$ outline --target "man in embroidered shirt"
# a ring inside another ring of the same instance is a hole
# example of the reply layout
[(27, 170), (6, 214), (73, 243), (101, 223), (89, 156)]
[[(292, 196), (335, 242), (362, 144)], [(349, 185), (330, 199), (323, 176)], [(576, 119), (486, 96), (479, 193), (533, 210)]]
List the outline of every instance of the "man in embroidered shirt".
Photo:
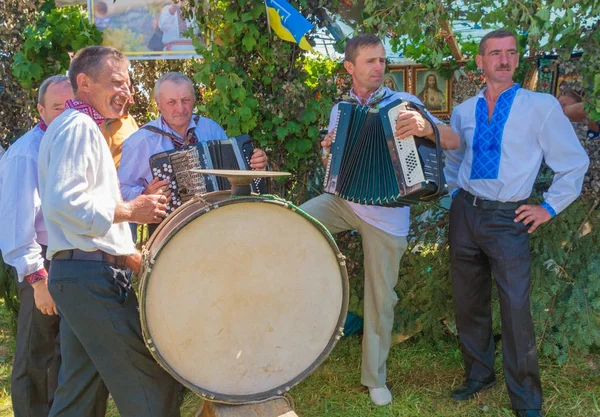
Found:
[[(504, 373), (512, 406), (518, 417), (541, 417), (542, 393), (537, 358), (534, 328), (530, 311), (530, 260), (528, 235), (567, 207), (579, 195), (588, 165), (588, 159), (559, 103), (553, 96), (521, 89), (512, 79), (519, 62), (516, 38), (511, 31), (498, 30), (489, 33), (481, 40), (476, 61), (486, 78), (487, 86), (476, 96), (466, 101), (454, 109), (450, 124), (460, 135), (461, 143), (457, 150), (447, 152), (445, 174), (454, 198), (451, 206), (449, 240), (456, 321), (466, 370), (466, 381), (451, 394), (455, 400), (468, 400), (495, 383), (494, 364), (494, 344), (490, 302), (492, 272), (498, 287), (501, 313)], [(554, 180), (540, 205), (526, 204), (543, 158), (555, 173)]]
[(0, 249), (5, 262), (16, 269), (19, 281), (17, 285), (20, 303), (15, 354), (11, 382), (11, 395), (15, 417), (36, 416), (47, 416), (58, 381), (58, 371), (60, 364), (60, 353), (58, 343), (59, 319), (55, 305), (48, 291), (47, 284), (48, 265), (44, 258), (48, 241), (47, 233), (43, 218), (38, 187), (38, 153), (41, 141), (48, 124), (63, 111), (65, 101), (74, 97), (68, 77), (57, 74), (44, 81), (38, 91), (38, 109), (42, 121), (14, 143), (0, 162), (0, 230)]
[(123, 54), (113, 48), (94, 46), (79, 51), (70, 63), (69, 74), (76, 98), (65, 103), (66, 109), (49, 127), (40, 146), (39, 159), (39, 187), (48, 235), (48, 258), (52, 260), (48, 287), (62, 318), (60, 333), (62, 363), (59, 383), (50, 413), (52, 417), (104, 416), (109, 390), (122, 417), (178, 417), (177, 384), (153, 359), (143, 342), (137, 300), (126, 268), (138, 273), (142, 257), (135, 249), (127, 222), (145, 223), (158, 222), (165, 216), (166, 200), (164, 194), (143, 195), (129, 202), (122, 201), (112, 155), (98, 126), (107, 118), (120, 118), (130, 97), (128, 63)]
[[(145, 193), (152, 193), (159, 189), (167, 192), (167, 180), (153, 179), (149, 164), (150, 157), (155, 154), (173, 149), (177, 146), (181, 146), (186, 139), (193, 141), (206, 141), (227, 139), (226, 133), (216, 122), (208, 118), (192, 115), (195, 99), (194, 86), (191, 80), (183, 74), (177, 73), (167, 73), (160, 77), (155, 86), (154, 97), (161, 114), (159, 118), (150, 122), (137, 132), (132, 135), (124, 142), (121, 163), (118, 172), (123, 198), (127, 201)], [(250, 162), (251, 168), (258, 170), (266, 170), (267, 160), (266, 154), (261, 149), (255, 149)]]
[[(369, 388), (371, 398), (376, 405), (387, 405), (393, 398), (386, 386), (386, 362), (389, 352), (394, 314), (397, 297), (394, 288), (398, 280), (400, 259), (406, 248), (410, 211), (408, 207), (395, 208), (359, 205), (329, 194), (324, 194), (303, 204), (301, 208), (322, 222), (332, 234), (348, 230), (357, 230), (362, 234), (365, 263), (364, 327), (361, 383)], [(403, 92), (394, 92), (382, 85), (386, 63), (385, 51), (380, 39), (376, 35), (364, 34), (354, 38), (347, 43), (344, 66), (352, 78), (353, 85), (349, 100), (376, 108), (388, 104), (397, 99), (407, 100), (421, 104), (417, 97)], [(435, 139), (433, 126), (418, 111), (408, 111), (398, 116), (395, 137), (402, 138), (413, 135)], [(459, 142), (457, 135), (448, 126), (438, 125), (442, 147), (447, 148), (457, 147)], [(337, 105), (331, 111), (328, 136), (321, 142), (325, 152), (329, 152), (332, 141), (332, 131), (336, 123)], [(430, 116), (434, 123), (439, 123), (434, 117)]]

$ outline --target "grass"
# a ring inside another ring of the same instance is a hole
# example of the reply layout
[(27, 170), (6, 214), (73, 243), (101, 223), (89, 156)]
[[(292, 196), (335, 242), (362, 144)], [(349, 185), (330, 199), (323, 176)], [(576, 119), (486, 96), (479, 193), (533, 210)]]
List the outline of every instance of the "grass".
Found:
[[(501, 368), (501, 357), (497, 358), (496, 370), (499, 381), (497, 385), (474, 400), (466, 402), (456, 402), (449, 399), (451, 387), (461, 384), (463, 375), (462, 361), (456, 345), (444, 344), (434, 347), (409, 341), (392, 348), (388, 362), (388, 384), (394, 396), (394, 402), (388, 407), (378, 407), (371, 405), (367, 390), (360, 385), (360, 337), (354, 336), (341, 340), (327, 360), (314, 374), (291, 390), (289, 397), (295, 406), (295, 410), (300, 417), (512, 417), (507, 391), (502, 379)], [(546, 417), (600, 417), (600, 353), (594, 353), (584, 357), (574, 355), (565, 366), (558, 366), (548, 359), (542, 359), (540, 365), (544, 390), (544, 411)], [(14, 342), (6, 311), (0, 305), (0, 417), (12, 416), (10, 396), (10, 375), (14, 350)], [(202, 403), (201, 399), (189, 392), (182, 407), (182, 417), (193, 417)], [(107, 416), (119, 417), (115, 406), (111, 402)]]

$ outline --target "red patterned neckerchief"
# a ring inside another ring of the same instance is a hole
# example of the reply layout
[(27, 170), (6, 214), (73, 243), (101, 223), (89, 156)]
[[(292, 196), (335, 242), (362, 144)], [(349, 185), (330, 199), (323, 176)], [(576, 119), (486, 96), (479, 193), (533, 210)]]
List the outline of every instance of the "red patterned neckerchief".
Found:
[(40, 129), (44, 132), (46, 132), (48, 126), (47, 125), (43, 119), (40, 119), (40, 121), (38, 125)]
[(92, 107), (85, 103), (74, 99), (70, 99), (65, 102), (65, 109), (73, 109), (88, 115), (93, 119), (96, 124), (100, 127), (105, 120), (105, 118)]

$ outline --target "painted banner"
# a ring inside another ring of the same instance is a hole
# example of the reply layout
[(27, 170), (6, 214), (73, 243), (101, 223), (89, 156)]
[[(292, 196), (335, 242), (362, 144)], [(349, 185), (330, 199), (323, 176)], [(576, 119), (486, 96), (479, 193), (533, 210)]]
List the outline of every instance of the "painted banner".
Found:
[[(115, 47), (120, 50), (131, 59), (183, 59), (193, 57), (199, 57), (195, 50), (191, 40), (182, 34), (192, 27), (192, 20), (183, 18), (180, 3), (176, 4), (168, 0), (88, 0), (88, 7), (90, 19), (103, 34), (103, 45)], [(198, 35), (199, 39), (203, 42), (202, 38)]]

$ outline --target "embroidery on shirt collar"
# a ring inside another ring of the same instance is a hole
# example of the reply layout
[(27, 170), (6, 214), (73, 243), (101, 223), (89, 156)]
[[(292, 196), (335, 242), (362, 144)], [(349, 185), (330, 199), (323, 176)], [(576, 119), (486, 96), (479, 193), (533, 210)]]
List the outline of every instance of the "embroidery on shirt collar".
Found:
[(377, 105), (383, 100), (389, 96), (388, 89), (382, 85), (378, 89), (373, 92), (366, 100), (361, 99), (354, 91), (352, 88), (349, 93), (349, 94), (343, 97), (343, 101), (364, 106), (377, 108)]
[(65, 109), (73, 109), (90, 116), (99, 127), (101, 126), (105, 119), (101, 114), (96, 111), (93, 107), (81, 101), (70, 99), (65, 102)]
[(498, 98), (495, 105), (491, 120), (488, 122), (488, 109), (487, 102), (483, 93), (479, 98), (476, 104), (475, 115), (476, 123), (472, 146), (473, 150), (473, 154), (470, 179), (474, 180), (479, 179), (497, 179), (498, 177), (500, 164), (502, 139), (504, 128), (509, 116), (511, 108), (520, 85), (516, 84), (501, 93)]

